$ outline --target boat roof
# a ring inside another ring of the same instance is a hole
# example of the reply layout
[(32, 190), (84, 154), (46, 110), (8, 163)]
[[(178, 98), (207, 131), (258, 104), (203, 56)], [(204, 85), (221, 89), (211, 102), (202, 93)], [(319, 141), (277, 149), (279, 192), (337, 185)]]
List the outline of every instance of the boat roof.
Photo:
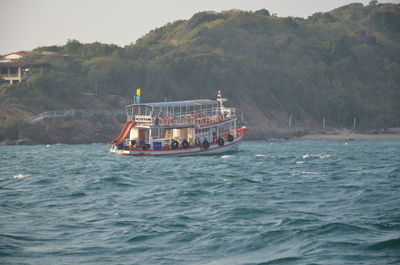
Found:
[(201, 99), (197, 100), (189, 100), (183, 101), (163, 102), (147, 103), (133, 104), (128, 106), (140, 105), (155, 107), (180, 107), (193, 106), (212, 105), (219, 104), (215, 101), (206, 99)]

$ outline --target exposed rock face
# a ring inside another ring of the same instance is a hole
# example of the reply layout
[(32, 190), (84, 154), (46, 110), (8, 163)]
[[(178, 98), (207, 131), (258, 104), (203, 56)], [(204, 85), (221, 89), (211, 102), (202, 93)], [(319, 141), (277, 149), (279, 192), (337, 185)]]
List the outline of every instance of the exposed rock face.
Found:
[(32, 139), (26, 138), (21, 138), (23, 139), (19, 139), (14, 143), (17, 145), (29, 145), (34, 144), (34, 141), (30, 140)]
[(15, 141), (12, 141), (8, 139), (6, 139), (0, 142), (0, 146), (15, 145)]

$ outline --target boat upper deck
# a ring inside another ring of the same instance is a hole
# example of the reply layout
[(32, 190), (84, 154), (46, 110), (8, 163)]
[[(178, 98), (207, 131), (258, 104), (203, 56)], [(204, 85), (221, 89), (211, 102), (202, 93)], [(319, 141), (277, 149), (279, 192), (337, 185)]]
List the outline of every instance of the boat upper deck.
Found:
[(204, 126), (204, 125), (216, 123), (235, 117), (235, 108), (230, 108), (220, 107), (217, 101), (203, 99), (199, 100), (180, 101), (170, 102), (145, 103), (137, 104), (131, 104), (126, 107), (126, 112), (128, 119), (134, 121), (137, 125), (148, 126), (190, 126), (197, 125)]
[(188, 101), (162, 102), (151, 103), (131, 104), (126, 107), (127, 114), (132, 116), (136, 115), (159, 116), (166, 117), (170, 117), (188, 114), (193, 112), (198, 113), (200, 112), (206, 115), (210, 113), (215, 112), (218, 108), (218, 104), (216, 101), (208, 100), (192, 100)]

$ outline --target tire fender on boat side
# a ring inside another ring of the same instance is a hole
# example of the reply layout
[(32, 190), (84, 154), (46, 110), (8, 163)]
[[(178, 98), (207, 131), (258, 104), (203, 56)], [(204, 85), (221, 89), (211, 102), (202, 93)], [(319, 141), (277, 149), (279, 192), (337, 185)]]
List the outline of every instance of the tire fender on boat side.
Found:
[(224, 144), (224, 139), (221, 137), (217, 139), (217, 143), (221, 146), (225, 145)]
[(227, 138), (228, 140), (228, 141), (232, 142), (234, 139), (234, 138), (232, 134), (228, 134)]
[(145, 150), (149, 150), (151, 146), (149, 145), (151, 144), (147, 144), (143, 145), (142, 149)]
[(181, 144), (182, 144), (182, 147), (186, 149), (189, 147), (189, 144), (187, 140), (185, 139), (184, 139)]
[(173, 140), (171, 143), (171, 148), (173, 149), (177, 149), (179, 144), (177, 141)]
[(204, 149), (208, 149), (209, 147), (210, 146), (208, 141), (206, 140), (204, 140), (202, 145)]

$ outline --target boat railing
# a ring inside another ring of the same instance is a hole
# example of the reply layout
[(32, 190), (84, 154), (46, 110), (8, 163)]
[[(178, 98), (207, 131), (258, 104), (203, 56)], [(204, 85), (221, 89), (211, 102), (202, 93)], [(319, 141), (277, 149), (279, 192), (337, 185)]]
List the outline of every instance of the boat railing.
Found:
[(225, 117), (221, 115), (212, 115), (214, 116), (203, 117), (205, 116), (195, 117), (197, 116), (177, 117), (150, 117), (152, 116), (138, 117), (136, 116), (130, 120), (134, 120), (136, 124), (140, 126), (169, 126), (173, 127), (174, 126), (197, 125), (203, 126), (217, 123), (232, 117)]
[(135, 115), (133, 119), (133, 120), (137, 125), (152, 126), (153, 124), (153, 120), (151, 116), (143, 115)]
[(175, 126), (194, 125), (198, 125), (202, 126), (217, 123), (230, 118), (235, 117), (235, 108), (225, 108), (222, 110), (218, 110), (212, 113), (207, 113), (206, 115), (202, 115), (202, 113), (195, 112), (189, 113), (183, 115), (175, 116), (172, 115), (168, 116), (161, 115), (157, 116), (145, 115), (127, 115), (128, 120), (134, 121), (138, 126)]
[(221, 109), (219, 107), (218, 112), (220, 113), (225, 117), (234, 117), (235, 115), (235, 108), (227, 108), (223, 107), (225, 108)]
[(163, 117), (167, 117), (175, 119), (179, 119), (180, 117), (195, 116), (211, 116), (216, 115), (220, 113), (226, 116), (235, 116), (235, 108), (218, 107), (214, 106), (209, 108), (193, 109), (182, 108), (178, 109), (174, 108), (164, 110), (149, 108), (151, 107), (146, 107), (142, 106), (140, 109), (138, 106), (126, 106), (126, 115), (132, 120), (134, 116), (140, 116)]

